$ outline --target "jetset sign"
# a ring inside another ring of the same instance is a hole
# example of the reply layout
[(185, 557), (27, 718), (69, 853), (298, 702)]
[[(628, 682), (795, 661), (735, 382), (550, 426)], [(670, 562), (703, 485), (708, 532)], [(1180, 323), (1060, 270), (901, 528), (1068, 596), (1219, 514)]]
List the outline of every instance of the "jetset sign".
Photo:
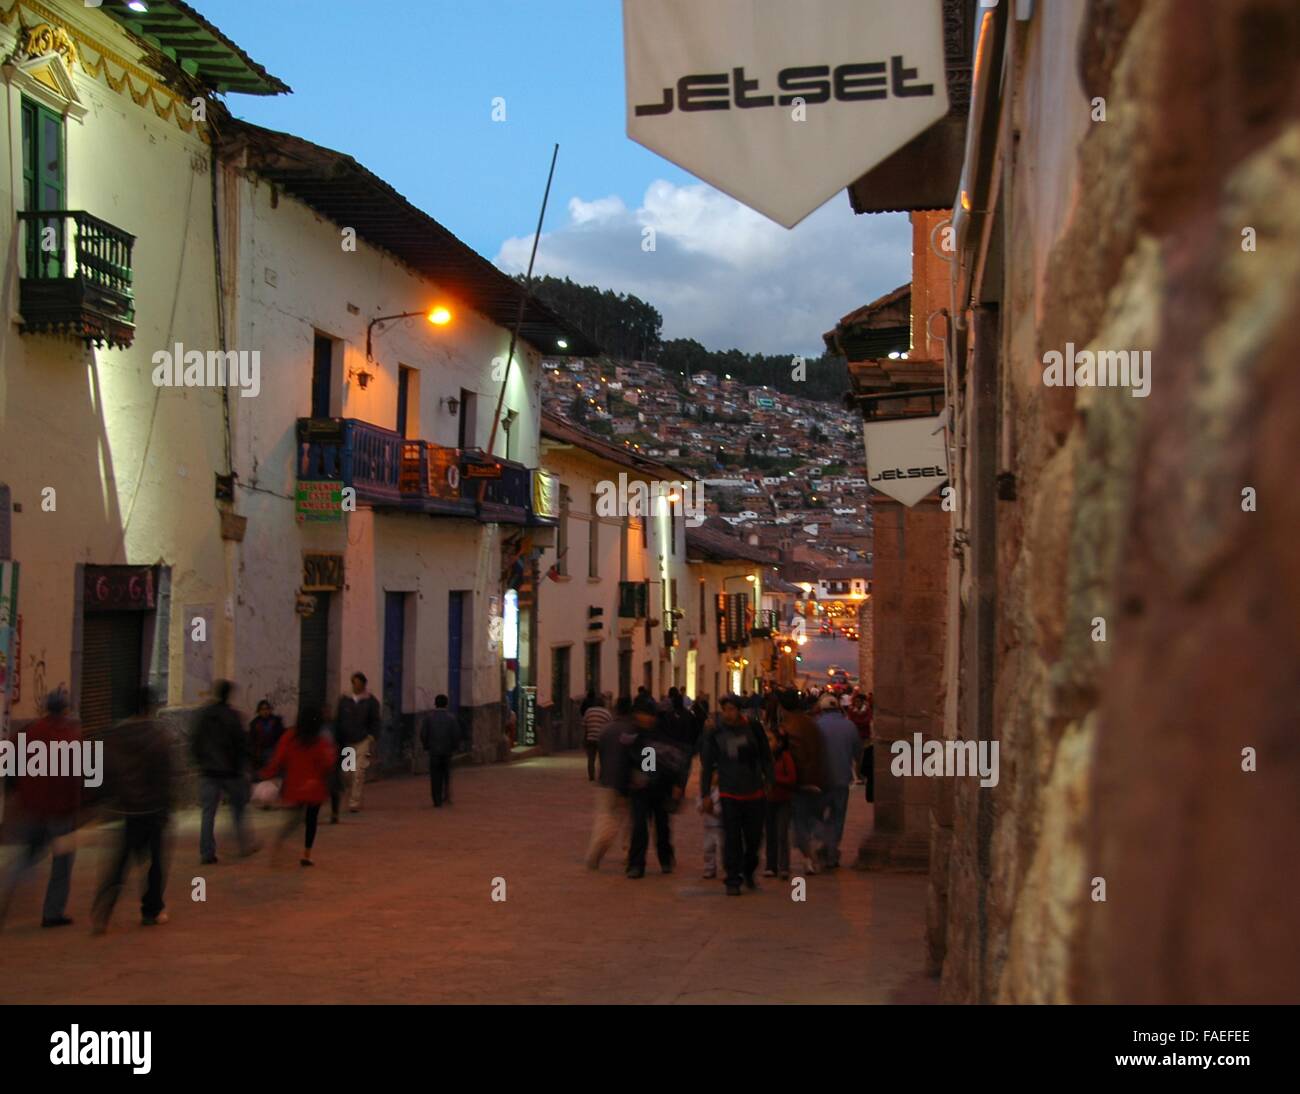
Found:
[(948, 113), (940, 0), (623, 0), (628, 136), (788, 228)]
[(946, 434), (942, 416), (864, 423), (864, 430), (869, 482), (871, 487), (911, 507), (928, 495), (948, 477)]

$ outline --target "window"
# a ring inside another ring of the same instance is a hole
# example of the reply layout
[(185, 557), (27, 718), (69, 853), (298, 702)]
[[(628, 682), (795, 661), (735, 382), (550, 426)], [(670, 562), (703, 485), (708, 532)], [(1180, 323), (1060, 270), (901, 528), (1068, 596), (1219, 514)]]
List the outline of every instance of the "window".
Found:
[(517, 446), (516, 436), (513, 428), (518, 418), (518, 413), (514, 410), (507, 410), (501, 421), (504, 437), (503, 454), (506, 459), (515, 459)]
[(460, 391), (459, 408), (458, 447), (464, 449), (477, 447), (476, 430), (477, 409), (475, 393), (463, 388)]
[(602, 693), (601, 680), (601, 657), (602, 643), (598, 641), (585, 643), (585, 692), (594, 692), (598, 695)]
[(560, 488), (560, 510), (557, 531), (557, 549), (556, 572), (562, 576), (568, 576), (567, 561), (567, 554), (569, 546), (569, 519), (570, 497), (569, 488), (562, 484)]
[(619, 579), (620, 583), (626, 582), (628, 578), (629, 552), (629, 531), (627, 521), (622, 521), (619, 527)]
[(699, 626), (701, 635), (707, 634), (707, 606), (706, 583), (703, 579), (700, 579), (698, 588), (699, 594)]
[(410, 406), (413, 385), (412, 381), (415, 370), (405, 366), (399, 366), (399, 374), (396, 431), (404, 438), (412, 436), (409, 427), (411, 423)]
[(600, 525), (597, 510), (598, 495), (593, 493), (590, 497), (591, 510), (589, 523), (588, 550), (588, 576), (592, 578), (599, 578), (599, 555)]
[(311, 386), (311, 418), (327, 418), (331, 416), (334, 339), (317, 331), (314, 336), (312, 381)]
[[(58, 114), (24, 97), (21, 102), (24, 206), (27, 211), (60, 210), (65, 206), (65, 169), (63, 145), (63, 120)], [(43, 255), (40, 277), (62, 277), (64, 252), (63, 223), (59, 218), (41, 224), (41, 230), (29, 230), (27, 234), (27, 268), (29, 277), (37, 276), (37, 258)], [(47, 229), (53, 229), (54, 239), (47, 240)]]

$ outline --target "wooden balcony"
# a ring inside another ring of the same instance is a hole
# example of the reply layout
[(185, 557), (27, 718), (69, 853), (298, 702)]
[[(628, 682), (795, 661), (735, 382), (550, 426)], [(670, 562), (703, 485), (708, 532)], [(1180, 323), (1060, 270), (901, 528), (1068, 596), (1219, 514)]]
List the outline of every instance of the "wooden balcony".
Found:
[(89, 346), (130, 347), (134, 337), (134, 310), (132, 260), (134, 236), (81, 210), (19, 211), (20, 245), (24, 259), (24, 272), (20, 280), (19, 303), (23, 333), (54, 333), (80, 338)]

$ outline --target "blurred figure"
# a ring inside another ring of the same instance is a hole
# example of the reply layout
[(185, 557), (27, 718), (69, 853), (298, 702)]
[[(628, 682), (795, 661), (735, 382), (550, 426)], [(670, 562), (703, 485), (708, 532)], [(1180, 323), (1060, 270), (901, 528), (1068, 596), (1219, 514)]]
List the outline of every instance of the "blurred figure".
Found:
[(282, 720), (274, 711), (272, 706), (268, 700), (264, 699), (257, 704), (256, 715), (249, 725), (249, 733), (252, 757), (251, 770), (260, 770), (270, 759), (285, 728)]
[[(14, 826), (20, 850), (0, 881), (0, 928), (3, 926), (12, 896), (23, 875), (41, 859), (47, 847), (52, 851), (51, 871), (45, 894), (41, 927), (56, 927), (70, 925), (73, 921), (65, 915), (75, 850), (74, 837), (83, 784), (82, 776), (46, 774), (37, 776), (25, 775), (17, 778), (16, 797), (17, 815)], [(57, 743), (80, 750), (82, 737), (79, 724), (66, 714), (68, 703), (66, 693), (58, 689), (48, 695), (45, 704), (46, 715), (24, 728), (27, 744), (40, 741), (48, 756), (56, 754), (50, 746)]]
[(695, 720), (685, 706), (685, 697), (678, 688), (672, 687), (669, 692), (667, 708), (664, 713), (664, 731), (683, 748), (689, 757), (695, 753), (697, 746), (697, 729)]
[(583, 707), (582, 722), (587, 759), (588, 781), (594, 781), (596, 774), (596, 762), (600, 749), (600, 740), (603, 733), (612, 720), (612, 716), (604, 704), (603, 698), (590, 691)]
[(874, 759), (871, 741), (871, 731), (872, 713), (866, 698), (861, 691), (856, 691), (853, 697), (852, 703), (847, 713), (858, 734), (861, 748), (858, 774), (865, 785), (865, 795), (868, 802), (874, 802)]
[(766, 818), (766, 863), (765, 876), (788, 879), (790, 875), (790, 834), (793, 796), (798, 782), (797, 772), (788, 737), (780, 728), (775, 726), (768, 731), (768, 740), (773, 762), (773, 783), (769, 790)]
[(105, 772), (104, 799), (107, 812), (121, 816), (123, 823), (119, 844), (112, 855), (92, 907), (93, 933), (104, 934), (122, 888), (127, 867), (132, 858), (148, 860), (146, 883), (141, 905), (142, 924), (150, 927), (168, 922), (163, 896), (165, 883), (164, 838), (172, 806), (173, 786), (172, 736), (156, 717), (157, 703), (149, 688), (140, 689), (135, 714), (103, 732)]
[(752, 890), (758, 888), (754, 876), (758, 866), (764, 826), (766, 790), (773, 782), (772, 764), (766, 738), (757, 722), (747, 715), (741, 700), (732, 694), (722, 698), (717, 728), (705, 739), (701, 755), (700, 796), (711, 804), (710, 792), (716, 770), (725, 832), (725, 882), (727, 895), (741, 895), (741, 883)]
[(803, 858), (803, 868), (807, 874), (817, 874), (817, 845), (819, 837), (823, 773), (821, 737), (816, 724), (804, 708), (804, 701), (797, 691), (789, 689), (781, 695), (781, 729), (789, 738), (789, 749), (795, 764), (798, 783), (792, 801), (792, 820), (795, 842)]
[(282, 736), (271, 760), (259, 775), (263, 779), (270, 779), (282, 773), (281, 801), (290, 808), (290, 812), (276, 840), (273, 856), (275, 862), (285, 840), (305, 823), (304, 849), (300, 858), (300, 866), (312, 866), (312, 851), (317, 831), (320, 810), (329, 793), (329, 780), (335, 764), (336, 748), (324, 731), (320, 708), (309, 705), (299, 709), (298, 724)]
[(448, 708), (449, 700), (445, 693), (435, 696), (435, 710), (424, 718), (421, 728), (421, 742), (429, 754), (429, 768), (431, 795), (434, 807), (441, 808), (444, 802), (450, 806), (450, 780), (451, 762), (460, 733), (459, 722)]
[[(715, 785), (706, 797), (701, 783), (697, 806), (703, 820), (703, 854), (704, 870), (703, 879), (716, 879), (719, 859), (723, 856), (725, 865), (725, 828), (723, 822), (720, 792)], [(716, 717), (709, 723), (700, 737), (699, 748), (702, 763), (705, 751), (718, 728)]]
[(817, 728), (822, 740), (823, 770), (824, 774), (822, 812), (826, 819), (823, 828), (823, 861), (828, 868), (835, 869), (840, 865), (840, 848), (846, 816), (851, 782), (861, 746), (856, 726), (842, 713), (837, 697), (828, 692), (822, 699), (821, 712), (817, 719)]
[[(335, 735), (338, 748), (339, 779), (335, 781), (338, 788), (331, 791), (331, 822), (337, 823), (342, 790), (347, 787), (349, 812), (360, 812), (366, 771), (381, 730), (381, 713), (379, 701), (368, 691), (366, 675), (356, 671), (350, 679), (352, 694), (343, 696), (338, 703)], [(344, 751), (348, 748), (354, 749), (352, 770), (345, 770), (343, 762)]]
[(639, 697), (632, 705), (633, 719), (637, 734), (629, 761), (632, 834), (627, 863), (627, 877), (633, 879), (644, 878), (649, 839), (649, 824), (653, 820), (656, 838), (656, 852), (662, 873), (671, 873), (675, 865), (669, 816), (681, 799), (689, 772), (689, 755), (668, 733), (652, 699), (648, 695)]
[(592, 835), (586, 861), (589, 869), (598, 870), (601, 860), (628, 821), (628, 773), (630, 750), (636, 739), (636, 730), (630, 718), (631, 702), (625, 697), (619, 699), (613, 715), (603, 730), (599, 742), (599, 785)]
[(200, 774), (200, 803), (201, 807), (200, 850), (201, 865), (218, 863), (214, 831), (216, 814), (223, 798), (229, 803), (241, 855), (246, 856), (258, 850), (245, 819), (245, 809), (249, 801), (250, 787), (247, 774), (251, 757), (248, 739), (243, 730), (242, 717), (228, 704), (235, 687), (229, 680), (217, 680), (214, 686), (214, 700), (197, 713), (191, 740), (192, 753)]

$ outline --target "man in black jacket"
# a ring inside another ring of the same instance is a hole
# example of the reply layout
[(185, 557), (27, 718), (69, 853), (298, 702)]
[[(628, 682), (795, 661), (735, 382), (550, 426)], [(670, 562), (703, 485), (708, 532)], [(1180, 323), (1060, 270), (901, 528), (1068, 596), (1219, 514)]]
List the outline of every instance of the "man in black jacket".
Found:
[(245, 820), (245, 811), (250, 791), (247, 773), (251, 754), (250, 742), (244, 730), (242, 716), (228, 704), (235, 687), (230, 681), (218, 680), (214, 686), (214, 701), (197, 712), (191, 739), (191, 752), (200, 773), (200, 803), (201, 807), (200, 856), (202, 865), (218, 862), (214, 831), (216, 814), (223, 797), (229, 802), (241, 855), (251, 854), (258, 849)]
[(740, 895), (742, 880), (749, 889), (757, 889), (754, 876), (759, 860), (759, 851), (764, 829), (766, 788), (774, 783), (772, 759), (766, 737), (758, 723), (746, 716), (740, 698), (729, 694), (720, 703), (721, 716), (716, 731), (705, 735), (701, 753), (700, 798), (706, 809), (712, 808), (710, 791), (716, 769), (725, 834), (724, 857), (726, 872), (725, 884), (728, 895)]
[(444, 693), (435, 696), (435, 710), (424, 718), (421, 729), (421, 741), (429, 754), (429, 769), (432, 799), (435, 807), (441, 807), (445, 801), (450, 806), (450, 769), (455, 747), (460, 737), (460, 727), (456, 718), (448, 709), (448, 698)]
[(121, 836), (93, 901), (93, 933), (103, 934), (123, 885), (125, 872), (131, 858), (148, 859), (147, 879), (141, 905), (142, 925), (157, 926), (169, 921), (164, 908), (164, 837), (172, 805), (174, 791), (171, 735), (156, 717), (157, 703), (146, 687), (139, 694), (136, 714), (102, 733), (106, 769), (101, 803), (108, 813), (122, 817)]
[(367, 678), (363, 673), (355, 672), (351, 678), (352, 694), (340, 698), (336, 719), (339, 775), (331, 795), (332, 812), (331, 821), (337, 823), (342, 785), (349, 782), (349, 808), (352, 813), (360, 812), (366, 770), (380, 732), (381, 714), (379, 702), (367, 689)]

